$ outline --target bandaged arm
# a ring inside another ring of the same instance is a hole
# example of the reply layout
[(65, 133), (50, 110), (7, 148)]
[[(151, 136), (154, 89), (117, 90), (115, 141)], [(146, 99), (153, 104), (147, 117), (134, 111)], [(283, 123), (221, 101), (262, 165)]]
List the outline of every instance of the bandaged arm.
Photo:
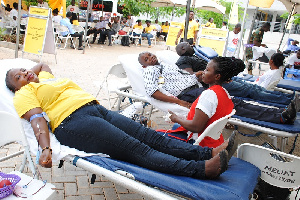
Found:
[[(46, 119), (43, 117), (38, 117), (31, 120), (33, 121), (30, 122), (37, 140), (40, 146), (43, 150), (40, 156), (39, 160), (39, 164), (44, 167), (49, 168), (53, 167), (52, 166), (52, 154), (51, 149), (45, 147), (50, 147), (50, 138), (49, 131)], [(30, 117), (36, 114), (40, 114), (43, 112), (42, 108), (38, 107), (39, 108), (34, 108), (25, 113), (22, 117), (28, 121), (30, 121)]]

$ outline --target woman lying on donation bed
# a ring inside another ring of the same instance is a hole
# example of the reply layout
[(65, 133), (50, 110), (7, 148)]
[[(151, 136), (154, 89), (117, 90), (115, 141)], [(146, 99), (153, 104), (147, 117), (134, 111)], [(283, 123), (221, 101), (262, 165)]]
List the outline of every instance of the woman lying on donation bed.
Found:
[[(209, 179), (217, 177), (227, 169), (229, 159), (236, 149), (235, 140), (236, 138), (234, 133), (230, 138), (217, 148), (212, 148), (196, 146), (173, 139), (167, 138), (162, 136), (152, 129), (147, 128), (136, 122), (115, 112), (108, 110), (99, 104), (94, 97), (84, 91), (70, 79), (59, 79), (54, 77), (49, 67), (41, 63), (29, 70), (21, 68), (8, 70), (6, 77), (6, 84), (9, 89), (15, 92), (14, 105), (19, 116), (26, 119), (30, 122), (42, 151), (39, 162), (43, 167), (52, 167), (52, 159), (47, 122), (49, 116), (49, 124), (52, 131), (61, 144), (81, 150), (90, 153), (102, 153), (110, 155), (111, 158), (122, 160), (153, 170), (166, 173), (192, 177), (202, 179), (208, 178)], [(212, 73), (218, 73), (218, 71), (212, 71)], [(220, 73), (217, 77), (222, 77)]]

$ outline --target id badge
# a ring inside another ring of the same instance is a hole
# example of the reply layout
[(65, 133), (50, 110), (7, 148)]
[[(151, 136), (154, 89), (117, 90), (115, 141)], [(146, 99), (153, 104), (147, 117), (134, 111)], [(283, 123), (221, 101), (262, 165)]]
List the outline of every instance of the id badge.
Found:
[(164, 81), (164, 77), (161, 77), (161, 75), (158, 79), (158, 84), (164, 84), (165, 82)]

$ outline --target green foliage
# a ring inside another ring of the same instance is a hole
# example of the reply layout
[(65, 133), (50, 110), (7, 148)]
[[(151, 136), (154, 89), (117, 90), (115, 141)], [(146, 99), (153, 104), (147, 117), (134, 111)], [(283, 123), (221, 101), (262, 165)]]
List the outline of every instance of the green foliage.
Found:
[[(300, 24), (300, 14), (297, 14), (293, 15), (294, 17), (293, 23), (296, 25), (296, 24)], [(289, 14), (290, 13), (286, 12), (280, 16), (281, 18), (288, 19)]]
[[(198, 18), (201, 18), (208, 21), (209, 18), (214, 18), (214, 23), (216, 24), (217, 28), (221, 28), (222, 24), (223, 20), (224, 21), (228, 22), (231, 8), (232, 2), (227, 2), (223, 0), (220, 0), (220, 4), (225, 7), (226, 7), (225, 15), (224, 16), (221, 14), (210, 11), (195, 9), (195, 13)], [(238, 13), (239, 21), (241, 21), (243, 17), (244, 12), (244, 8), (243, 8), (239, 6), (238, 9)], [(233, 29), (235, 25), (229, 25), (228, 23), (228, 27), (230, 31), (231, 30)]]

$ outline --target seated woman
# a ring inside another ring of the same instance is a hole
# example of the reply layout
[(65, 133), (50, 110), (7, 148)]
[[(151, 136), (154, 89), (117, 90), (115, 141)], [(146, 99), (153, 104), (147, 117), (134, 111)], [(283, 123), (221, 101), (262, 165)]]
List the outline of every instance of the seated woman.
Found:
[[(217, 57), (208, 63), (208, 64), (202, 75), (202, 81), (207, 84), (209, 84), (209, 88), (202, 93), (192, 105), (186, 119), (183, 119), (179, 117), (174, 113), (170, 111), (171, 115), (170, 117), (171, 121), (180, 124), (181, 126), (174, 130), (162, 131), (164, 130), (156, 130), (166, 136), (188, 141), (192, 138), (193, 133), (198, 133), (198, 136), (201, 135), (205, 128), (215, 121), (231, 113), (234, 107), (236, 110), (236, 115), (275, 123), (282, 123), (293, 124), (296, 118), (296, 112), (299, 110), (300, 102), (297, 94), (296, 96), (298, 101), (294, 100), (291, 102), (287, 109), (282, 109), (270, 108), (254, 105), (247, 103), (242, 100), (234, 98), (232, 100), (226, 89), (221, 86), (224, 82), (229, 81), (234, 76), (243, 70), (245, 66), (242, 60), (229, 57)], [(219, 139), (215, 140), (209, 137), (205, 137), (199, 144), (201, 146), (216, 147), (220, 145), (224, 142), (222, 134)], [(189, 132), (193, 132), (188, 137), (187, 133)]]
[(104, 153), (115, 159), (126, 161), (149, 169), (165, 173), (187, 176), (202, 179), (208, 178), (209, 179), (217, 177), (227, 169), (228, 163), (230, 157), (236, 149), (235, 140), (235, 135), (233, 135), (219, 147), (214, 149), (206, 147), (195, 146), (176, 140), (163, 137), (155, 131), (147, 128), (136, 122), (115, 112), (110, 111), (99, 104), (93, 96), (85, 92), (77, 85), (69, 79), (59, 79), (54, 77), (49, 67), (43, 64), (40, 64), (28, 70), (22, 68), (9, 70), (6, 75), (6, 85), (11, 91), (15, 92), (14, 103), (16, 109), (19, 116), (26, 119), (30, 122), (37, 140), (42, 150), (39, 160), (40, 165), (44, 167), (52, 167), (52, 158), (49, 137), (49, 131), (47, 123), (61, 144), (81, 150), (90, 153)]
[(269, 84), (270, 84), (277, 81), (279, 82), (282, 76), (282, 71), (283, 70), (279, 69), (282, 65), (283, 67), (283, 62), (285, 58), (282, 53), (276, 53), (272, 55), (269, 61), (270, 69), (265, 73), (257, 78), (257, 80), (255, 80), (254, 84), (256, 84), (262, 87), (267, 88), (268, 88)]

